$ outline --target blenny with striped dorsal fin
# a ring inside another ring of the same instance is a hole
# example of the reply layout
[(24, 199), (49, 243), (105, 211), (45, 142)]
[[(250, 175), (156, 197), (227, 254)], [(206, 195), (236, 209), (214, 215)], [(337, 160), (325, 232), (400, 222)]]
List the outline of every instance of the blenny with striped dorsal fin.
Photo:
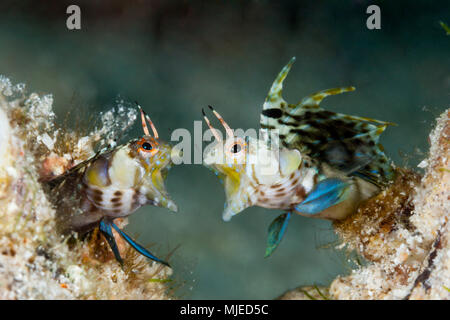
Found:
[[(162, 261), (136, 242), (126, 234), (114, 223), (114, 219), (128, 216), (142, 206), (148, 204), (167, 208), (172, 211), (177, 212), (177, 206), (169, 197), (164, 184), (167, 173), (172, 164), (171, 157), (172, 149), (170, 145), (160, 140), (158, 133), (150, 118), (139, 106), (144, 134), (141, 138), (132, 140), (127, 143), (98, 154), (72, 168), (62, 175), (50, 180), (47, 184), (51, 197), (57, 208), (57, 226), (63, 234), (73, 231), (83, 234), (98, 227), (108, 242), (117, 260), (123, 264), (112, 230), (113, 229), (136, 250), (148, 258), (168, 266), (167, 262)], [(150, 134), (147, 121), (151, 128), (154, 135)]]
[[(392, 179), (393, 171), (378, 141), (380, 135), (390, 123), (367, 118), (345, 115), (325, 110), (319, 107), (320, 102), (327, 96), (354, 90), (354, 87), (340, 88), (321, 91), (305, 98), (295, 105), (288, 104), (281, 95), (283, 82), (295, 59), (294, 57), (282, 70), (274, 82), (264, 103), (261, 119), (261, 139), (235, 137), (233, 131), (218, 113), (211, 108), (226, 130), (226, 139), (222, 141), (220, 133), (214, 129), (203, 111), (204, 118), (219, 143), (210, 148), (205, 155), (204, 164), (215, 172), (223, 182), (227, 199), (223, 215), (225, 221), (248, 207), (253, 206), (286, 210), (270, 224), (266, 252), (269, 257), (281, 241), (292, 213), (305, 216), (333, 220), (343, 219), (355, 212), (359, 204), (379, 193)], [(271, 139), (276, 131), (278, 138)]]

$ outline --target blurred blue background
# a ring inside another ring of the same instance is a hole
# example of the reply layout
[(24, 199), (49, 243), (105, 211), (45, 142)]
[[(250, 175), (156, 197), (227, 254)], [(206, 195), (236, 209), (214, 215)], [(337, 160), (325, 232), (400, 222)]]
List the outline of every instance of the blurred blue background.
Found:
[[(397, 165), (415, 167), (428, 149), (427, 137), (437, 115), (449, 106), (450, 80), (450, 39), (439, 25), (440, 20), (450, 22), (450, 1), (320, 1), (162, 1), (2, 1), (0, 5), (0, 72), (15, 82), (25, 82), (29, 91), (54, 94), (54, 109), (61, 119), (71, 110), (73, 114), (94, 115), (113, 106), (118, 95), (131, 102), (137, 100), (151, 116), (163, 139), (169, 140), (172, 130), (183, 127), (193, 132), (193, 120), (201, 120), (201, 108), (213, 104), (233, 128), (258, 128), (260, 110), (268, 89), (280, 69), (295, 55), (297, 60), (285, 83), (284, 97), (292, 103), (313, 92), (328, 88), (353, 85), (357, 91), (325, 99), (323, 106), (330, 110), (394, 122), (399, 126), (388, 128), (381, 138), (387, 153)], [(143, 244), (154, 244), (151, 250), (162, 257), (181, 244), (171, 259), (179, 295), (184, 298), (223, 299), (271, 299), (296, 286), (313, 284), (326, 285), (337, 275), (351, 271), (346, 255), (329, 247), (336, 240), (330, 222), (297, 217), (291, 220), (286, 237), (271, 258), (264, 259), (267, 226), (281, 212), (259, 208), (250, 208), (226, 223), (220, 218), (225, 197), (222, 186), (212, 172), (199, 165), (175, 166), (170, 172), (167, 183), (169, 191), (181, 210), (175, 215), (164, 209), (145, 207), (130, 217), (127, 230)], [(69, 31), (66, 27), (66, 8), (70, 3), (81, 6), (81, 31)], [(381, 7), (381, 30), (366, 29), (366, 6), (375, 3)], [(131, 135), (141, 135), (141, 127), (137, 122)]]

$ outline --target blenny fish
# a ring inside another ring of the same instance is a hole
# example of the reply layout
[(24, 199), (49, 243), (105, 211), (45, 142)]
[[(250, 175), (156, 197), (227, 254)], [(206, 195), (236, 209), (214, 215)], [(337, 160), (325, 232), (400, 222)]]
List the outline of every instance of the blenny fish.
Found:
[(354, 87), (337, 88), (321, 91), (305, 97), (298, 104), (288, 104), (282, 97), (283, 82), (296, 59), (292, 58), (275, 79), (265, 100), (260, 118), (260, 138), (235, 136), (234, 132), (217, 111), (209, 107), (225, 128), (227, 138), (222, 141), (220, 132), (215, 130), (202, 109), (204, 119), (216, 138), (217, 143), (205, 152), (204, 164), (215, 172), (224, 183), (226, 200), (222, 218), (226, 221), (249, 206), (256, 206), (287, 211), (275, 219), (270, 225), (266, 251), (266, 256), (271, 255), (281, 241), (292, 213), (296, 213), (303, 216), (334, 220), (343, 219), (355, 212), (359, 204), (380, 192), (393, 178), (393, 169), (378, 142), (380, 135), (390, 123), (368, 118), (347, 115), (326, 110), (319, 106), (322, 100), (328, 96), (353, 91)]
[[(79, 164), (69, 170), (65, 173), (47, 182), (47, 186), (57, 209), (57, 225), (62, 233), (69, 233), (73, 231), (84, 234), (98, 227), (108, 242), (117, 260), (123, 265), (123, 260), (118, 249), (112, 230), (113, 229), (136, 250), (148, 258), (163, 264), (169, 265), (155, 256), (142, 246), (137, 243), (114, 223), (114, 218), (127, 217), (143, 205), (152, 205), (167, 208), (172, 211), (177, 212), (177, 206), (169, 197), (164, 184), (168, 169), (172, 166), (171, 155), (171, 146), (159, 139), (158, 133), (150, 118), (138, 104), (141, 114), (142, 126), (144, 134), (141, 138), (132, 140), (127, 143), (97, 154), (90, 159)], [(149, 131), (147, 121), (152, 129), (153, 137)]]

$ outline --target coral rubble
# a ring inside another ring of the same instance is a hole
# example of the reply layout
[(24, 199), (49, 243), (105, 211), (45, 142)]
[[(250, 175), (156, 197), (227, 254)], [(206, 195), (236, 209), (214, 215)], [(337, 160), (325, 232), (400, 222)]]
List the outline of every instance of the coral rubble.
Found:
[[(40, 179), (59, 174), (69, 167), (82, 161), (94, 154), (93, 145), (103, 139), (103, 143), (109, 143), (117, 121), (121, 122), (120, 127), (129, 126), (136, 118), (134, 113), (122, 107), (115, 113), (107, 112), (102, 115), (103, 127), (83, 137), (78, 133), (54, 127), (55, 116), (52, 110), (53, 99), (51, 95), (40, 96), (36, 94), (26, 95), (22, 84), (13, 86), (7, 78), (0, 76), (0, 299), (171, 299), (168, 284), (172, 269), (150, 262), (123, 243), (119, 243), (125, 262), (123, 268), (117, 263), (101, 235), (95, 232), (82, 241), (73, 241), (74, 238), (61, 237), (55, 230), (55, 210), (51, 205), (40, 183)], [(121, 222), (122, 227), (126, 220)]]

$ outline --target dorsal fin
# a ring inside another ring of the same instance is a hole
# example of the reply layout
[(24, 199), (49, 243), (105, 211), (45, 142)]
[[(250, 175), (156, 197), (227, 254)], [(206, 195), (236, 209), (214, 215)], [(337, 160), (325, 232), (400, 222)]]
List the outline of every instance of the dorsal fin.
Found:
[[(391, 123), (369, 118), (342, 114), (329, 111), (322, 108), (320, 104), (325, 97), (355, 90), (352, 86), (319, 91), (304, 98), (297, 104), (288, 104), (282, 97), (283, 82), (295, 60), (294, 57), (281, 71), (273, 83), (263, 107), (260, 123), (262, 129), (270, 130), (277, 129), (279, 134), (281, 145), (291, 149), (298, 149), (303, 153), (315, 159), (326, 163), (341, 170), (357, 167), (368, 159), (373, 159), (371, 162), (353, 174), (365, 177), (370, 177), (369, 181), (381, 184), (392, 177), (392, 169), (383, 151), (382, 147), (378, 142), (380, 135), (388, 125), (394, 125)], [(374, 175), (379, 178), (374, 180)]]
[(283, 82), (290, 70), (292, 66), (296, 59), (297, 58), (293, 57), (286, 66), (284, 66), (273, 83), (265, 100), (264, 104), (263, 109), (283, 108), (285, 101), (282, 96)]

